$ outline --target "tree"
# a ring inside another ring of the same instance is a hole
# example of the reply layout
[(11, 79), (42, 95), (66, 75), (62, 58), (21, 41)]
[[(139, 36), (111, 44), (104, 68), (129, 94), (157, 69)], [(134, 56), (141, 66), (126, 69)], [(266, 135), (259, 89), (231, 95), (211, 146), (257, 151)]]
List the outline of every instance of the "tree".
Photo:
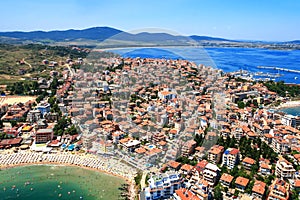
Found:
[(12, 127), (13, 127), (17, 125), (17, 121), (13, 120), (11, 121), (10, 122)]
[(59, 84), (58, 81), (57, 77), (54, 77), (50, 85), (50, 89), (52, 89), (56, 90)]
[(3, 122), (0, 118), (0, 128), (3, 128), (4, 126)]
[(222, 200), (223, 198), (223, 196), (221, 188), (218, 184), (214, 189), (214, 199), (218, 200)]
[(201, 135), (197, 134), (196, 134), (194, 138), (195, 142), (196, 140), (197, 146), (201, 146), (203, 141), (203, 137)]
[(251, 194), (253, 186), (254, 186), (254, 180), (252, 180), (248, 185), (245, 191), (246, 193)]
[(236, 141), (235, 137), (232, 137), (230, 141), (229, 146), (231, 148), (237, 148), (237, 139)]
[(245, 103), (242, 101), (238, 101), (237, 104), (238, 104), (238, 108), (243, 109), (245, 108)]
[(76, 125), (72, 125), (72, 126), (68, 128), (65, 132), (68, 134), (73, 135), (77, 134), (78, 132), (75, 126)]

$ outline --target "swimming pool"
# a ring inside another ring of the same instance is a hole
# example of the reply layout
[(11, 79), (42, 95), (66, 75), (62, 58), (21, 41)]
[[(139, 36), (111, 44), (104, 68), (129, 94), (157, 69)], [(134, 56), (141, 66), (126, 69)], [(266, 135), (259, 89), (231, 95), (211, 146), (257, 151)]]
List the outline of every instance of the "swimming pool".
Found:
[(148, 148), (151, 149), (152, 149), (156, 147), (155, 145), (148, 145)]

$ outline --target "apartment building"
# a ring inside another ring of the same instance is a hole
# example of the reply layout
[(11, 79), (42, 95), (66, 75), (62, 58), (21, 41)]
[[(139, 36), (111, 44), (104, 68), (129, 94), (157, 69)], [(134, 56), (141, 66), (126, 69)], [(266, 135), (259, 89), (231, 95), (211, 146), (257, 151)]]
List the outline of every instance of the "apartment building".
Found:
[(215, 145), (208, 151), (208, 159), (211, 163), (216, 164), (217, 164), (221, 161), (222, 155), (224, 151), (224, 147), (223, 146)]
[(222, 159), (222, 166), (226, 166), (227, 168), (232, 169), (239, 163), (240, 153), (238, 149), (234, 148), (228, 148), (224, 153)]
[(289, 179), (294, 177), (295, 171), (296, 171), (291, 163), (290, 163), (286, 160), (282, 158), (277, 161), (275, 170), (275, 174), (277, 177), (278, 178), (289, 178)]
[(180, 175), (179, 173), (175, 173), (169, 174), (165, 173), (167, 174), (158, 174), (152, 175), (150, 179), (148, 181), (149, 186), (144, 190), (144, 196), (146, 200), (166, 199), (171, 197), (175, 192), (177, 190), (182, 187), (182, 184), (183, 180)]

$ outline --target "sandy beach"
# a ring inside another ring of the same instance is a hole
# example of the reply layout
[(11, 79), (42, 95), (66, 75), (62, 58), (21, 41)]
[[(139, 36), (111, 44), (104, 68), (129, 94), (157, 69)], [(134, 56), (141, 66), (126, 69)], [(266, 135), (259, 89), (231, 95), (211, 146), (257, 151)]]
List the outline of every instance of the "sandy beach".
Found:
[(277, 108), (278, 109), (285, 108), (289, 108), (296, 107), (300, 106), (300, 100), (296, 101), (289, 101), (285, 103), (280, 104)]
[(4, 170), (9, 168), (22, 166), (33, 165), (54, 165), (69, 166), (73, 166), (108, 174), (124, 179), (128, 183), (129, 187), (130, 199), (134, 199), (136, 192), (134, 188), (135, 187), (134, 178), (136, 174), (136, 171), (130, 167), (122, 163), (119, 163), (117, 159), (99, 158), (93, 155), (80, 155), (67, 153), (49, 154), (44, 154), (33, 152), (26, 152), (15, 153), (5, 154), (0, 154), (0, 169)]
[(35, 101), (36, 97), (37, 96), (2, 96), (4, 97), (0, 97), (0, 105), (9, 104), (7, 105), (12, 105), (16, 103), (25, 103), (29, 101)]

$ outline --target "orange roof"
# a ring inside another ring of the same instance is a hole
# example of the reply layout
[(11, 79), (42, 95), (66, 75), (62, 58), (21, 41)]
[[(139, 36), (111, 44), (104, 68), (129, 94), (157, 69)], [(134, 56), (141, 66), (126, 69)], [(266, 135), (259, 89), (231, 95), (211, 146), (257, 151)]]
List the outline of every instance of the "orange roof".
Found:
[(205, 147), (203, 147), (199, 146), (195, 148), (195, 150), (201, 152), (205, 150)]
[(146, 152), (146, 151), (147, 150), (142, 147), (135, 149), (135, 152), (139, 154), (142, 154)]
[(221, 181), (225, 181), (226, 182), (231, 183), (234, 178), (234, 177), (229, 174), (226, 173), (222, 174), (222, 175), (220, 179)]
[(233, 148), (230, 152), (230, 154), (234, 155), (239, 153), (239, 150), (235, 148)]
[(166, 91), (161, 91), (160, 94), (164, 96), (171, 94), (170, 92)]
[(256, 137), (257, 135), (257, 134), (251, 131), (246, 133), (248, 134), (247, 135), (250, 137)]
[(253, 163), (254, 165), (256, 161), (254, 159), (247, 157), (245, 157), (242, 162), (253, 165)]
[(270, 167), (267, 163), (263, 162), (260, 164), (260, 167), (266, 169), (270, 169)]
[(253, 192), (263, 195), (265, 191), (266, 183), (257, 180), (257, 182), (256, 180), (252, 189), (252, 193)]
[(294, 187), (295, 187), (299, 188), (300, 186), (300, 180), (296, 179), (295, 181), (294, 179)]
[(127, 142), (131, 140), (131, 138), (126, 138), (119, 140), (120, 144), (121, 142), (122, 144)]
[(158, 145), (164, 146), (168, 143), (165, 141), (161, 141), (157, 143), (160, 144)]
[(249, 179), (242, 177), (239, 176), (239, 178), (238, 176), (235, 182), (235, 184), (236, 184), (246, 187), (249, 182)]
[(272, 138), (274, 137), (270, 134), (264, 134), (264, 137), (268, 138)]
[(170, 167), (175, 169), (179, 167), (179, 166), (182, 164), (173, 160), (172, 160), (168, 162), (168, 166), (170, 166)]
[(191, 171), (194, 167), (193, 166), (188, 164), (184, 164), (183, 166), (182, 164), (181, 170), (187, 171)]
[(209, 162), (205, 160), (201, 160), (196, 166), (196, 167), (204, 169), (205, 167), (208, 163)]
[(179, 196), (181, 200), (199, 200), (201, 199), (190, 191), (185, 188), (181, 188), (175, 191), (175, 193)]
[(177, 134), (178, 130), (176, 129), (172, 129), (168, 132), (171, 134)]
[(146, 152), (147, 155), (152, 155), (157, 154), (161, 152), (162, 152), (162, 150), (157, 148), (155, 148), (151, 149), (151, 150)]
[(214, 154), (216, 155), (221, 153), (223, 151), (221, 150), (225, 148), (223, 147), (213, 146), (209, 151), (209, 153)]

